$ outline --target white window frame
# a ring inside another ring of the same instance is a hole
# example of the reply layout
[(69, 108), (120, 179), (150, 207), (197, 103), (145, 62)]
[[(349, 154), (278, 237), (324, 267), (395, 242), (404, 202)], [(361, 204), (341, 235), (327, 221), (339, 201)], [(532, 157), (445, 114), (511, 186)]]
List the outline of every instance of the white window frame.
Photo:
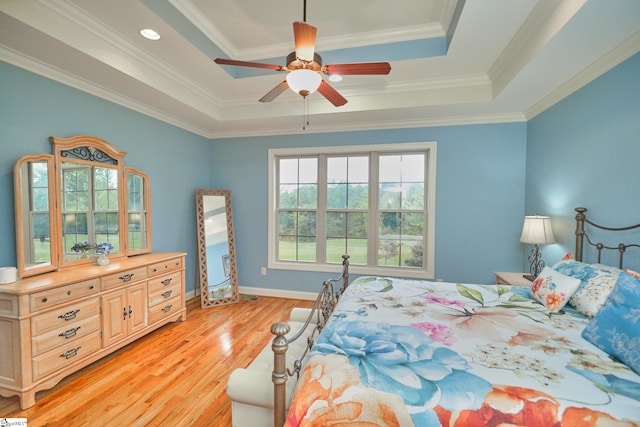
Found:
[[(354, 274), (381, 275), (400, 277), (431, 279), (435, 278), (435, 205), (437, 145), (435, 141), (427, 142), (387, 144), (290, 148), (268, 149), (268, 268), (298, 271), (336, 272), (336, 264), (326, 264), (320, 263), (277, 260), (277, 229), (278, 225), (277, 202), (278, 191), (275, 187), (277, 180), (277, 161), (279, 157), (290, 156), (352, 154), (368, 154), (372, 152), (400, 154), (406, 152), (427, 151), (425, 185), (426, 196), (425, 203), (425, 213), (427, 218), (425, 248), (422, 269), (385, 266), (366, 266), (350, 265), (350, 272)], [(319, 169), (324, 166), (319, 165)]]

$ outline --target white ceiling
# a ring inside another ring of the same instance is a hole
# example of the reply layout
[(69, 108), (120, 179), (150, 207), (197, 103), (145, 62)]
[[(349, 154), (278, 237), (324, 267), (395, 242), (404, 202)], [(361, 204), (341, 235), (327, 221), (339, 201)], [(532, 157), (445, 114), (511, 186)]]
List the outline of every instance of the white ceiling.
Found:
[[(348, 76), (332, 86), (350, 101), (343, 107), (334, 107), (317, 92), (307, 97), (310, 125), (302, 131), (304, 99), (288, 90), (270, 104), (256, 101), (285, 78), (281, 72), (219, 66), (211, 60), (219, 57), (284, 65), (286, 55), (293, 50), (292, 22), (303, 20), (303, 0), (0, 0), (0, 60), (10, 63), (209, 138), (412, 127), (457, 124), (526, 121), (640, 50), (640, 0), (407, 0), (307, 0), (307, 22), (319, 28), (316, 50), (327, 63), (390, 61), (392, 69), (388, 76)], [(149, 41), (138, 35), (141, 28), (153, 28), (161, 34), (160, 41)], [(249, 77), (232, 75), (249, 71)]]

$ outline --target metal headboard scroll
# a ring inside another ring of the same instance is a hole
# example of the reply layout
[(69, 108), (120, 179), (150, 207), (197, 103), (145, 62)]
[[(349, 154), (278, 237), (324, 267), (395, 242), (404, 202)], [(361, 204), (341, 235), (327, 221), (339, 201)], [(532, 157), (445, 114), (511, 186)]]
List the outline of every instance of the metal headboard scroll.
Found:
[(640, 229), (640, 224), (619, 228), (602, 226), (593, 222), (586, 218), (585, 213), (588, 209), (581, 207), (579, 207), (574, 209), (577, 213), (576, 218), (576, 248), (575, 259), (579, 261), (583, 261), (583, 250), (584, 238), (586, 238), (588, 244), (595, 247), (597, 250), (597, 262), (600, 263), (603, 250), (618, 250), (619, 254), (619, 268), (623, 269), (623, 260), (626, 249), (632, 247), (636, 247), (640, 248), (640, 244), (628, 244), (620, 243), (616, 246), (607, 246), (600, 242), (594, 243), (585, 231), (584, 226), (584, 222), (596, 228), (609, 231), (625, 231), (632, 230), (637, 228)]

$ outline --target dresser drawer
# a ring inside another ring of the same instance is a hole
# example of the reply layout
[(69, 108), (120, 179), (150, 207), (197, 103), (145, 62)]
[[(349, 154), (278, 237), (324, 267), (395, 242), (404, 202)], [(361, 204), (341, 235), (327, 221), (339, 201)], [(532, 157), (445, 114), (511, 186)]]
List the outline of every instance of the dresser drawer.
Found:
[(92, 354), (101, 348), (100, 330), (72, 342), (70, 342), (46, 353), (40, 356), (34, 357), (32, 363), (34, 380), (38, 380), (48, 374), (65, 368), (73, 364), (75, 361), (80, 360)]
[(154, 306), (149, 308), (149, 324), (154, 323), (180, 310), (181, 308), (181, 296), (177, 296)]
[(78, 320), (100, 314), (99, 298), (95, 297), (75, 304), (70, 304), (33, 317), (31, 320), (31, 335), (35, 337), (50, 331), (62, 328), (68, 328)]
[(76, 321), (70, 324), (43, 334), (32, 338), (32, 354), (34, 357), (42, 354), (59, 346), (74, 342), (91, 333), (99, 330), (100, 326), (100, 316), (96, 313), (95, 315), (82, 319)]
[(163, 287), (151, 293), (151, 288), (149, 288), (148, 301), (149, 307), (152, 307), (174, 297), (181, 295), (182, 289), (182, 284), (179, 280), (175, 280), (169, 285), (163, 285)]
[(181, 284), (181, 279), (182, 275), (180, 271), (174, 273), (159, 277), (149, 279), (148, 284), (148, 288), (149, 294), (169, 287), (176, 284), (176, 283)]
[(85, 296), (99, 293), (99, 279), (92, 279), (85, 281), (79, 282), (35, 293), (30, 295), (30, 310), (33, 312), (50, 307)]
[(123, 285), (136, 282), (147, 278), (147, 267), (141, 267), (139, 268), (133, 269), (110, 275), (102, 277), (101, 281), (102, 291), (107, 290), (119, 287)]
[(160, 275), (171, 271), (178, 270), (182, 268), (182, 258), (177, 258), (169, 260), (158, 263), (152, 264), (148, 266), (148, 273), (149, 277)]

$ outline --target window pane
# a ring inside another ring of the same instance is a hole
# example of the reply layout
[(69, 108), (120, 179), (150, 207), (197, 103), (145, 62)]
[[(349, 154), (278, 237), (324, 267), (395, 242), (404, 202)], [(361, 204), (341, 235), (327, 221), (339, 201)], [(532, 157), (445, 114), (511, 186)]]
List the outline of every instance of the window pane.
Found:
[(300, 236), (310, 236), (315, 237), (316, 233), (316, 212), (298, 212), (298, 230), (297, 234)]
[(403, 182), (424, 182), (424, 166), (425, 158), (424, 154), (406, 154), (401, 156), (402, 170), (401, 174)]
[(368, 192), (369, 188), (367, 184), (348, 184), (348, 209), (368, 209), (368, 204), (369, 196)]
[(329, 157), (327, 160), (327, 183), (345, 183), (347, 180), (347, 157)]
[(404, 213), (402, 216), (402, 237), (406, 238), (410, 236), (417, 237), (422, 237), (424, 233), (424, 213)]
[(345, 209), (347, 206), (347, 185), (343, 183), (338, 184), (327, 184), (327, 207), (330, 209)]
[(293, 208), (297, 207), (297, 196), (298, 194), (297, 189), (297, 185), (280, 185), (278, 204), (279, 208)]
[(299, 162), (299, 183), (317, 183), (317, 178), (318, 174), (317, 169), (317, 158), (302, 158)]
[(347, 236), (351, 238), (356, 238), (365, 239), (367, 238), (368, 218), (368, 213), (359, 213), (351, 212), (346, 214), (347, 216)]
[(393, 236), (400, 236), (400, 213), (392, 212), (390, 213), (380, 213), (379, 230), (379, 239), (387, 239)]
[(380, 239), (378, 246), (378, 265), (385, 266), (399, 266), (400, 241), (396, 239)]
[(337, 237), (342, 238), (346, 237), (346, 214), (342, 212), (328, 212), (327, 215), (327, 238), (335, 238)]
[(304, 185), (300, 185), (298, 207), (303, 208), (316, 208), (317, 204), (317, 185), (313, 184), (308, 184)]
[(368, 183), (369, 179), (369, 156), (360, 156), (358, 157), (349, 157), (348, 174), (348, 181), (351, 183)]
[(394, 183), (400, 182), (402, 177), (401, 172), (401, 155), (381, 155), (379, 158), (379, 179), (380, 183), (396, 182)]
[(297, 260), (299, 261), (316, 262), (316, 241), (315, 237), (300, 237), (298, 242), (298, 256)]
[(387, 183), (388, 184), (380, 184), (379, 197), (379, 209), (401, 209), (402, 191), (402, 187), (395, 183), (391, 184)]
[(421, 239), (420, 241), (408, 242), (404, 247), (409, 249), (407, 251), (406, 248), (403, 252), (404, 266), (408, 267), (419, 268), (423, 268), (423, 244)]
[(295, 212), (285, 211), (279, 213), (279, 236), (295, 236), (297, 228), (297, 216)]
[(298, 159), (279, 159), (279, 183), (281, 184), (298, 183)]
[(297, 244), (295, 236), (280, 236), (279, 240), (278, 255), (278, 260), (289, 261), (297, 261)]
[(419, 210), (423, 210), (425, 206), (424, 201), (424, 183), (406, 183), (402, 185), (403, 191), (403, 197), (402, 208), (405, 209)]

